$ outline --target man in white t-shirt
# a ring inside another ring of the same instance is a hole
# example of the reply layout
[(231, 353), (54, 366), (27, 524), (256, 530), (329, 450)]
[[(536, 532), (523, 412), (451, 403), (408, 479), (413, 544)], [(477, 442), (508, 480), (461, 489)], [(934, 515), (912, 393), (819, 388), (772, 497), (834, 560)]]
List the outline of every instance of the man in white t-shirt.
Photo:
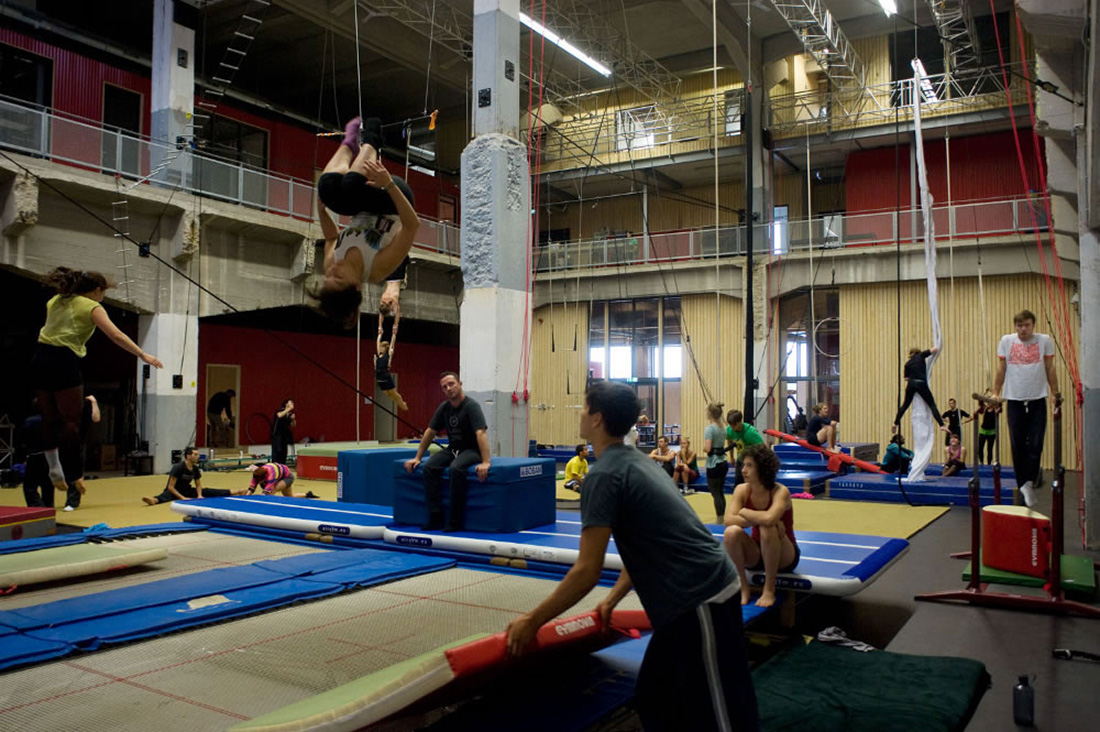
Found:
[(1010, 442), (1018, 489), (1017, 504), (1021, 498), (1029, 508), (1035, 505), (1034, 489), (1041, 470), (1040, 464), (1047, 421), (1046, 397), (1053, 392), (1056, 410), (1060, 409), (1061, 398), (1054, 366), (1054, 344), (1048, 335), (1034, 332), (1036, 317), (1030, 310), (1023, 310), (1014, 316), (1015, 333), (1002, 336), (998, 346), (998, 364), (993, 389), (993, 396), (1006, 402), (1006, 411)]

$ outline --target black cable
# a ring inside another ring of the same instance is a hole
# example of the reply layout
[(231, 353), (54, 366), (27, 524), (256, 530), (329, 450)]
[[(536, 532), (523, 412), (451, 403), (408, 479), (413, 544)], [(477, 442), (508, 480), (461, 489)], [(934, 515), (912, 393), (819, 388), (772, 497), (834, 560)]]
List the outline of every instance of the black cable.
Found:
[[(362, 392), (351, 383), (322, 364), (311, 356), (283, 338), (277, 332), (261, 327), (261, 331), (307, 362), (315, 366), (343, 385), (413, 430), (418, 436), (423, 434), (416, 425), (409, 422), (393, 411), (380, 404), (372, 397)], [(120, 231), (110, 223), (54, 185), (49, 181), (41, 177), (0, 149), (0, 155), (15, 165), (60, 196), (97, 221), (116, 235), (140, 248), (141, 244), (128, 235)], [(241, 311), (223, 298), (201, 284), (155, 252), (150, 251), (149, 256), (180, 276), (232, 312), (241, 315)]]

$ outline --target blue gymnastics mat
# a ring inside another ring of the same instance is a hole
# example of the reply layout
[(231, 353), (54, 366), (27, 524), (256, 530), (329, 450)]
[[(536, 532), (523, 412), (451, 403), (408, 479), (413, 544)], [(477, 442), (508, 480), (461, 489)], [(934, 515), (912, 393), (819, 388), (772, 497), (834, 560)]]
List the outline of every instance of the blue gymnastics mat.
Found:
[(175, 523), (146, 525), (118, 528), (87, 529), (81, 532), (0, 542), (0, 555), (18, 553), (35, 550), (80, 544), (90, 542), (102, 542), (204, 530), (202, 526), (182, 522)]
[[(905, 494), (915, 505), (968, 505), (968, 478), (954, 476), (946, 478), (930, 476), (923, 482), (903, 482), (904, 496), (898, 486), (896, 474), (854, 473), (834, 478), (830, 481), (829, 496), (835, 499), (887, 502), (905, 502)], [(981, 506), (992, 505), (994, 488), (992, 479), (982, 479), (979, 498)], [(1002, 479), (1002, 500), (1010, 494), (1012, 485)]]
[[(1001, 476), (1003, 483), (1011, 482), (1015, 485), (1015, 472), (1013, 467), (1009, 466), (1002, 466), (1001, 471)], [(993, 473), (993, 467), (990, 465), (979, 465), (979, 475), (983, 482), (992, 481)], [(943, 464), (931, 463), (926, 470), (926, 475), (937, 477), (941, 476), (943, 471)], [(966, 468), (962, 469), (956, 476), (968, 478), (973, 475), (973, 467), (969, 463)]]
[[(93, 650), (107, 643), (119, 643), (267, 610), (307, 599), (314, 599), (355, 588), (366, 587), (452, 567), (454, 560), (372, 549), (363, 549), (340, 552), (325, 552), (212, 570), (14, 610), (0, 612), (0, 648), (0, 668), (27, 663), (78, 650)], [(15, 633), (23, 643), (8, 642)]]
[[(909, 543), (903, 539), (821, 532), (797, 531), (796, 535), (802, 554), (797, 571), (777, 576), (777, 588), (839, 596), (854, 594), (872, 582), (908, 549)], [(558, 512), (558, 521), (554, 524), (512, 534), (483, 535), (470, 532), (451, 533), (424, 531), (417, 527), (397, 525), (384, 529), (384, 541), (401, 546), (442, 549), (520, 559), (528, 559), (572, 565), (578, 556), (581, 526), (577, 513)], [(622, 569), (622, 563), (612, 538), (605, 560), (605, 569)], [(721, 541), (724, 526), (707, 525), (717, 541)], [(748, 574), (752, 585), (763, 585), (763, 572)]]
[(233, 496), (172, 502), (172, 510), (190, 517), (194, 521), (208, 520), (294, 530), (301, 532), (369, 539), (381, 539), (384, 526), (392, 522), (393, 511), (389, 506), (323, 501), (315, 499), (293, 498), (281, 496)]

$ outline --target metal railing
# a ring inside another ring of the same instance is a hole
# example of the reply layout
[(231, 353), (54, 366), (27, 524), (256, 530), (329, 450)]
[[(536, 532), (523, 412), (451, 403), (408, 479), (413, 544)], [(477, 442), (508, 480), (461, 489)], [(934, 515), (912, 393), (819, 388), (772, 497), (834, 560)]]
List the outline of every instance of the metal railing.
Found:
[[(740, 226), (717, 229), (703, 229), (597, 238), (540, 245), (535, 267), (540, 272), (710, 259), (745, 255), (746, 227)], [(924, 234), (920, 208), (820, 217), (807, 220), (775, 221), (753, 225), (754, 252), (780, 254), (817, 249), (835, 249), (912, 243), (921, 241)], [(1049, 228), (1041, 197), (1023, 197), (965, 203), (933, 208), (933, 219), (937, 242), (947, 242), (950, 238), (959, 243), (980, 238), (1022, 235)]]
[[(311, 182), (277, 174), (205, 153), (185, 145), (181, 147), (128, 132), (104, 127), (92, 121), (25, 104), (8, 98), (0, 98), (0, 147), (47, 160), (122, 178), (124, 190), (139, 184), (157, 185), (181, 190), (196, 195), (307, 221), (314, 220), (315, 187)], [(424, 249), (457, 256), (460, 248), (459, 227), (423, 216), (415, 245)]]

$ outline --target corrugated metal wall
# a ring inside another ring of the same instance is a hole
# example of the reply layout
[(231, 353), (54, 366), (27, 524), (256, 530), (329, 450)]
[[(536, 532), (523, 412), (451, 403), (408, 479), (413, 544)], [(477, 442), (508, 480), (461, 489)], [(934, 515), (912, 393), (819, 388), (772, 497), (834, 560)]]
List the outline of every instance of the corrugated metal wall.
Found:
[[(897, 345), (898, 321), (897, 288), (892, 282), (840, 288), (841, 335), (852, 339), (841, 347), (841, 442), (877, 442), (884, 446), (890, 437), (890, 428), (898, 403), (902, 364), (910, 347), (928, 348), (933, 342), (926, 284), (922, 281), (901, 284), (901, 362)], [(938, 289), (944, 349), (932, 372), (932, 389), (941, 410), (946, 410), (948, 398), (957, 397), (961, 409), (973, 413), (975, 405), (969, 394), (991, 386), (996, 366), (996, 347), (1001, 336), (1013, 331), (1013, 315), (1021, 309), (1031, 309), (1038, 317), (1037, 330), (1055, 335), (1047, 324), (1048, 317), (1054, 322), (1043, 278), (1037, 274), (983, 278), (984, 298), (979, 292), (977, 278), (956, 279), (953, 289), (949, 279), (941, 277)], [(1076, 467), (1074, 419), (1068, 401), (1073, 390), (1063, 359), (1056, 355), (1059, 384), (1067, 400), (1064, 424), (1064, 462), (1068, 469)], [(1052, 467), (1052, 440), (1048, 431), (1043, 466)], [(1011, 465), (1010, 449), (1005, 438), (1001, 447), (1001, 463)], [(963, 443), (972, 450), (972, 425), (967, 425)], [(943, 462), (942, 438), (933, 453), (933, 461)], [(911, 439), (909, 415), (902, 418), (903, 433)], [(1079, 319), (1074, 312), (1073, 334), (1079, 344)], [(946, 257), (940, 252), (940, 264), (943, 268)]]
[(578, 428), (579, 408), (583, 406), (588, 364), (588, 303), (546, 306), (535, 310), (532, 318), (530, 407), (529, 412), (529, 436), (542, 444), (574, 444), (579, 441)]

